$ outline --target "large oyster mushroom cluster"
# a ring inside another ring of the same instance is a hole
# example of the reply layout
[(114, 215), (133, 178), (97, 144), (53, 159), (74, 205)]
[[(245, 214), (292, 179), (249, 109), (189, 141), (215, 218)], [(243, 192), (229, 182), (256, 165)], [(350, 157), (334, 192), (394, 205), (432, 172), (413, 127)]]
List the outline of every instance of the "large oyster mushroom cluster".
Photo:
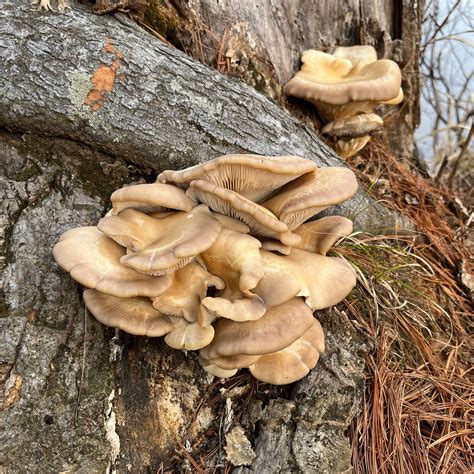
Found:
[(340, 216), (332, 216), (306, 223), (307, 219), (326, 208), (350, 198), (358, 188), (354, 174), (347, 168), (317, 168), (312, 161), (293, 156), (267, 157), (252, 155), (227, 155), (181, 171), (165, 171), (159, 175), (156, 183), (130, 186), (115, 191), (111, 196), (112, 210), (94, 227), (80, 227), (65, 232), (54, 248), (54, 259), (78, 282), (88, 288), (84, 293), (84, 300), (91, 313), (102, 323), (136, 335), (165, 336), (165, 342), (175, 349), (200, 350), (200, 362), (206, 371), (219, 377), (232, 376), (239, 368), (248, 368), (258, 380), (275, 384), (291, 383), (303, 377), (315, 366), (324, 346), (324, 334), (313, 312), (336, 304), (350, 292), (356, 281), (351, 267), (340, 258), (325, 256), (337, 239), (352, 232), (352, 221)]
[(303, 53), (301, 70), (285, 85), (285, 93), (308, 101), (315, 105), (322, 119), (327, 122), (320, 132), (333, 138), (336, 151), (344, 158), (352, 156), (366, 145), (374, 132), (382, 128), (384, 122), (374, 111), (377, 106), (382, 104), (391, 105), (399, 104), (403, 99), (403, 93), (401, 87), (401, 73), (397, 64), (393, 61), (385, 59), (377, 60), (377, 54), (374, 48), (370, 46), (337, 47), (332, 55), (316, 50), (308, 50)]

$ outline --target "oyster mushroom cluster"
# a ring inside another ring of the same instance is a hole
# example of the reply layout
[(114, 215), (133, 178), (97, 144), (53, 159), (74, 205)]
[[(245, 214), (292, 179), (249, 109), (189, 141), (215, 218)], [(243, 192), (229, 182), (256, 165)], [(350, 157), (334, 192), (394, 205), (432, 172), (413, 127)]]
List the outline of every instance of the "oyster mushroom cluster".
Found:
[(383, 127), (383, 119), (373, 112), (377, 106), (382, 104), (393, 105), (399, 104), (403, 99), (403, 93), (401, 87), (401, 71), (394, 61), (383, 59), (378, 61), (375, 49), (370, 46), (354, 46), (350, 47), (339, 47), (331, 54), (309, 49), (303, 53), (301, 70), (285, 85), (285, 93), (308, 101), (315, 105), (321, 117), (326, 123), (320, 132), (333, 138), (336, 151), (343, 157), (347, 158), (355, 154), (367, 144), (373, 133)]
[(53, 251), (56, 262), (85, 288), (84, 299), (89, 310), (100, 322), (135, 335), (164, 336), (167, 344), (175, 349), (200, 350), (199, 360), (206, 371), (218, 377), (228, 377), (247, 367), (258, 380), (275, 384), (287, 384), (302, 378), (316, 365), (320, 353), (324, 351), (324, 334), (313, 312), (336, 304), (350, 292), (355, 283), (355, 273), (343, 259), (325, 255), (335, 242), (352, 231), (352, 221), (340, 216), (329, 216), (307, 223), (303, 223), (322, 210), (350, 198), (358, 188), (354, 174), (347, 168), (317, 168), (312, 161), (293, 156), (271, 157), (252, 155), (227, 155), (181, 171), (166, 170), (159, 175), (156, 183), (135, 185), (119, 189), (111, 195), (112, 209), (96, 226), (74, 228), (63, 234)]

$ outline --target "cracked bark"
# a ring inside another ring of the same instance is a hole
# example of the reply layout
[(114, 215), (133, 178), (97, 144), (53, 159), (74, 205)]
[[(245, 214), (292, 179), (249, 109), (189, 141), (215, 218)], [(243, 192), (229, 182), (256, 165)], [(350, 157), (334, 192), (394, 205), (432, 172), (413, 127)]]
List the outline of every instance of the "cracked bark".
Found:
[[(1, 207), (0, 264), (2, 291), (0, 298), (2, 341), (0, 348), (0, 472), (102, 472), (111, 466), (118, 472), (155, 472), (161, 465), (179, 470), (192, 470), (179, 447), (187, 432), (187, 448), (194, 457), (218, 444), (223, 406), (209, 401), (210, 385), (194, 354), (184, 354), (166, 347), (161, 340), (133, 337), (102, 326), (84, 312), (80, 288), (54, 264), (50, 249), (65, 230), (82, 225), (94, 225), (107, 208), (109, 193), (129, 182), (151, 181), (161, 169), (188, 166), (224, 153), (297, 154), (314, 160), (320, 165), (344, 166), (315, 135), (253, 89), (232, 80), (167, 47), (122, 18), (97, 17), (78, 5), (68, 15), (39, 14), (27, 5), (4, 5), (0, 11), (0, 127), (0, 185)], [(367, 346), (339, 310), (318, 313), (327, 334), (328, 349), (317, 368), (290, 392), (283, 389), (260, 389), (267, 406), (254, 440), (257, 457), (248, 469), (257, 472), (278, 472), (279, 467), (289, 472), (342, 472), (350, 467), (349, 444), (343, 433), (356, 412), (363, 387), (362, 353)], [(398, 217), (372, 201), (360, 190), (356, 198), (338, 211), (344, 214), (357, 207), (356, 225), (363, 229), (398, 226)], [(221, 451), (207, 459), (211, 466), (223, 464)], [(279, 461), (272, 464), (275, 448), (279, 450)]]

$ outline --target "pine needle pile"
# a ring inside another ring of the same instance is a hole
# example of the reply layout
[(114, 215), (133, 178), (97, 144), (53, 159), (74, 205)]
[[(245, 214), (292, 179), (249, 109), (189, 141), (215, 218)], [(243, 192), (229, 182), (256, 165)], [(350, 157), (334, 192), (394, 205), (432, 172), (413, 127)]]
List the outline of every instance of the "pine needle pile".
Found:
[(380, 142), (374, 141), (364, 152), (364, 157), (353, 157), (349, 163), (358, 174), (358, 178), (374, 197), (407, 217), (416, 225), (416, 234), (408, 237), (390, 236), (378, 237), (354, 236), (339, 247), (337, 251), (358, 267), (359, 286), (345, 303), (349, 314), (374, 340), (374, 349), (367, 358), (367, 375), (365, 399), (360, 416), (354, 421), (351, 432), (354, 473), (455, 473), (474, 472), (472, 444), (474, 432), (472, 425), (474, 389), (469, 351), (472, 346), (468, 326), (472, 308), (468, 290), (460, 284), (460, 269), (470, 264), (465, 242), (468, 213), (459, 198), (452, 192), (425, 179), (415, 170), (395, 159)]

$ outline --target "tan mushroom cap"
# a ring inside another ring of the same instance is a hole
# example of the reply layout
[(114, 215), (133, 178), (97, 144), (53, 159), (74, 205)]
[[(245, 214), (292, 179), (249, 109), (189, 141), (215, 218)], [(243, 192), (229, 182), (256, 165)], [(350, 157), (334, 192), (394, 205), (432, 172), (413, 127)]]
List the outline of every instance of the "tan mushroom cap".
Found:
[[(127, 208), (118, 215), (107, 216), (101, 219), (98, 224), (98, 229), (121, 245), (128, 248), (133, 251), (139, 251), (154, 244), (162, 233), (163, 222), (144, 213), (131, 208)], [(176, 214), (174, 212), (165, 217)]]
[(228, 370), (222, 368), (200, 357), (199, 360), (200, 364), (206, 372), (216, 377), (221, 378), (229, 378), (237, 373), (238, 369), (234, 369)]
[(83, 292), (83, 296), (86, 306), (98, 321), (105, 325), (117, 328), (134, 335), (141, 335), (151, 337), (160, 337), (172, 331), (178, 322), (177, 318), (170, 317), (161, 313), (154, 308), (148, 298), (139, 297), (129, 298), (121, 298), (105, 294), (98, 291), (89, 289)]
[(281, 186), (303, 174), (315, 169), (315, 164), (311, 161), (295, 156), (286, 156), (272, 157), (244, 154), (235, 154), (233, 155), (225, 155), (201, 164), (179, 171), (168, 170), (161, 173), (157, 180), (162, 183), (170, 182), (186, 187), (194, 180), (203, 180), (215, 183), (220, 186), (236, 192), (250, 200), (257, 202), (266, 198)]
[[(261, 249), (273, 252), (277, 252), (283, 255), (289, 255), (291, 252), (291, 247), (285, 245), (280, 242), (281, 241), (270, 239), (272, 240), (263, 240)], [(301, 247), (301, 241), (296, 247)]]
[(225, 290), (217, 297), (207, 297), (202, 300), (202, 305), (211, 313), (217, 316), (238, 320), (257, 319), (263, 315), (266, 308), (262, 300), (257, 296), (251, 294), (250, 290), (254, 288), (263, 276), (264, 270), (259, 250), (261, 243), (255, 238), (247, 234), (243, 234), (226, 228), (222, 228), (220, 235), (213, 245), (207, 250), (201, 253), (200, 257), (209, 272), (220, 277), (225, 283)]
[(206, 250), (213, 245), (219, 235), (222, 225), (213, 218), (207, 206), (201, 205), (194, 208), (189, 212), (179, 212), (155, 221), (161, 225), (154, 230), (155, 243), (141, 251), (128, 254), (120, 259), (121, 263), (128, 266), (141, 273), (156, 275), (160, 275), (175, 271), (189, 263), (193, 257)]
[(174, 209), (189, 212), (196, 204), (186, 196), (183, 190), (175, 186), (164, 184), (155, 183), (153, 184), (143, 184), (130, 186), (122, 188), (114, 192), (111, 196), (112, 206), (112, 214), (115, 215), (127, 208), (133, 208), (145, 212), (164, 211), (162, 210)]
[(348, 263), (341, 258), (324, 256), (294, 248), (289, 256), (281, 256), (265, 251), (261, 251), (262, 258), (265, 270), (265, 275), (253, 291), (262, 298), (267, 307), (273, 307), (281, 304), (294, 296), (301, 296), (305, 298), (305, 302), (313, 311), (329, 307), (338, 303), (347, 296), (355, 285), (356, 281), (355, 273)]
[[(276, 195), (261, 205), (271, 211), (292, 230), (296, 229), (299, 225), (314, 215), (330, 206), (340, 203), (352, 197), (357, 190), (358, 184), (355, 175), (350, 169), (341, 167), (330, 167), (326, 168), (320, 168), (313, 172), (306, 174), (282, 188)], [(290, 246), (299, 246), (297, 242)]]
[(197, 350), (205, 347), (211, 342), (214, 336), (214, 328), (211, 326), (202, 326), (197, 323), (190, 323), (183, 319), (180, 319), (178, 323), (174, 329), (166, 335), (165, 340), (166, 344), (172, 348), (184, 350)]
[(221, 356), (208, 360), (203, 357), (206, 353), (206, 349), (202, 349), (200, 353), (200, 360), (206, 361), (226, 370), (231, 370), (243, 368), (246, 368), (258, 361), (262, 356), (260, 355), (243, 355), (241, 354), (229, 356)]
[(350, 235), (353, 229), (353, 224), (351, 220), (341, 216), (327, 216), (316, 220), (300, 225), (294, 232), (301, 236), (301, 241), (297, 247), (304, 250), (317, 253), (324, 256), (340, 238)]
[(353, 116), (330, 122), (321, 129), (321, 133), (329, 136), (340, 137), (348, 137), (353, 138), (367, 135), (383, 127), (383, 121), (377, 114), (372, 113), (368, 114), (360, 114)]
[(153, 299), (153, 306), (162, 313), (179, 317), (183, 317), (190, 322), (196, 322), (201, 302), (206, 295), (207, 289), (212, 286), (221, 291), (225, 286), (223, 279), (211, 274), (195, 262), (192, 262), (172, 274), (173, 282), (169, 289), (159, 296)]
[(202, 304), (210, 314), (216, 317), (221, 317), (236, 321), (246, 321), (259, 319), (266, 312), (266, 306), (262, 299), (256, 295), (248, 296), (244, 295), (239, 298), (235, 298), (233, 293), (225, 290), (220, 297), (207, 297), (202, 300)]
[(278, 306), (267, 310), (262, 317), (254, 321), (237, 322), (222, 318), (217, 321), (215, 328), (215, 336), (211, 343), (200, 355), (209, 360), (219, 356), (246, 355), (259, 355), (278, 351), (288, 346), (303, 334), (313, 323), (312, 312), (301, 298), (295, 298)]
[(375, 102), (388, 101), (393, 99), (399, 95), (401, 83), (401, 73), (397, 64), (390, 60), (383, 59), (367, 64), (362, 67), (355, 67), (350, 60), (333, 56), (329, 54), (314, 50), (308, 50), (303, 53), (301, 70), (285, 85), (285, 94), (295, 96), (313, 103), (317, 106), (321, 102), (333, 105), (342, 105), (351, 102), (362, 102), (366, 101)]
[(242, 233), (250, 233), (250, 228), (246, 224), (239, 220), (223, 214), (215, 212), (212, 212), (213, 217), (221, 223), (222, 227)]
[(250, 371), (255, 378), (261, 381), (277, 385), (289, 384), (301, 379), (308, 374), (310, 370), (316, 366), (320, 353), (324, 351), (324, 334), (320, 324), (315, 318), (313, 325), (299, 338), (289, 346), (277, 352), (265, 355), (261, 357), (254, 363), (249, 366)]
[(120, 264), (120, 260), (125, 254), (125, 249), (94, 227), (79, 227), (65, 232), (53, 249), (54, 258), (63, 269), (69, 272), (74, 279), (85, 287), (95, 289), (103, 293), (124, 298), (139, 296), (155, 297), (161, 294), (168, 289), (172, 282), (171, 276), (156, 277), (137, 273), (132, 269)]
[(187, 193), (194, 200), (205, 203), (213, 210), (245, 222), (251, 228), (251, 233), (260, 236), (278, 239), (283, 243), (290, 246), (297, 244), (299, 237), (288, 231), (288, 226), (267, 209), (244, 197), (237, 193), (207, 181), (198, 180), (191, 183)]
[(356, 46), (342, 47), (337, 47), (332, 54), (336, 58), (349, 60), (353, 67), (362, 67), (373, 62), (377, 61), (377, 53), (375, 49), (371, 46), (367, 45), (354, 45)]
[(353, 138), (348, 140), (340, 139), (336, 141), (335, 146), (335, 150), (341, 157), (346, 159), (354, 155), (364, 147), (370, 140), (372, 136), (362, 136), (364, 137)]

